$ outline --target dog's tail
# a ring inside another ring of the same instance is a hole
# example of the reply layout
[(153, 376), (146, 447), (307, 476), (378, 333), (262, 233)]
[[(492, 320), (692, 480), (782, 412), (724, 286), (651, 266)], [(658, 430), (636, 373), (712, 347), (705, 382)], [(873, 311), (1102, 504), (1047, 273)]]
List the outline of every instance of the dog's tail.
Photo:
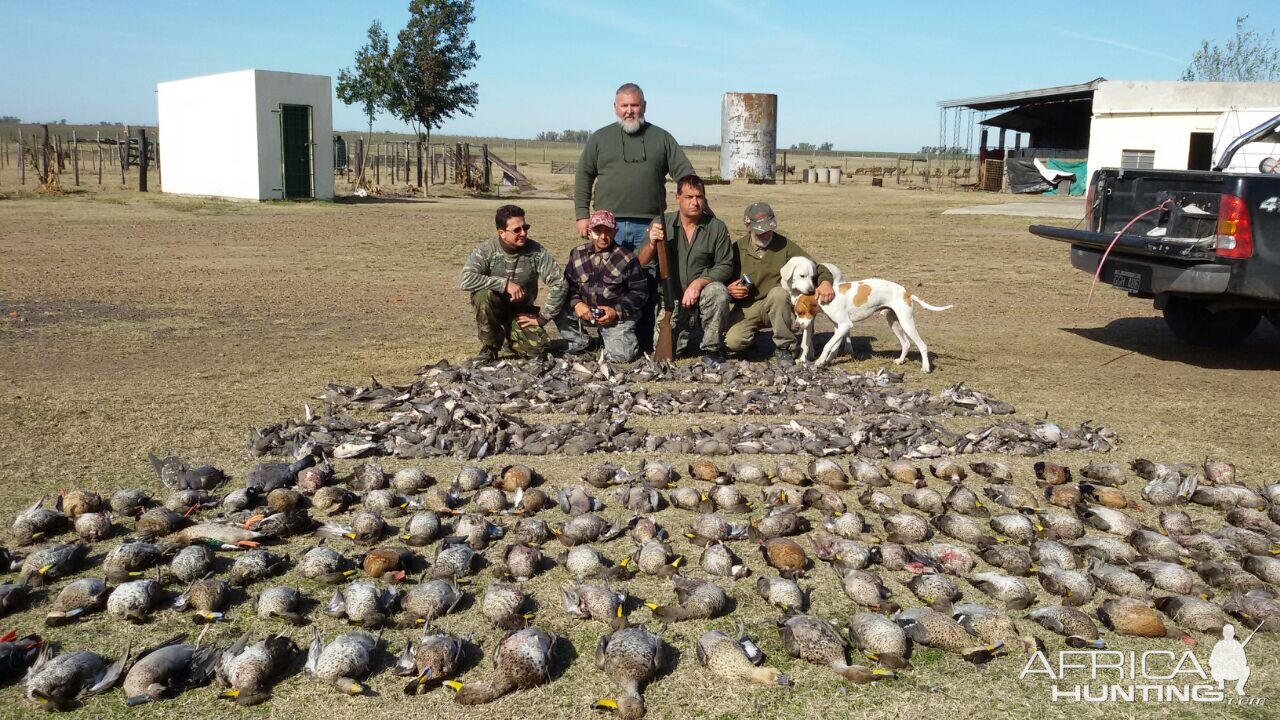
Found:
[(944, 311), (952, 308), (954, 305), (940, 306), (933, 306), (914, 295), (910, 296), (912, 301), (924, 308), (933, 311)]
[(833, 286), (843, 282), (844, 279), (843, 274), (839, 268), (832, 264), (828, 263), (821, 264), (830, 271), (833, 277)]

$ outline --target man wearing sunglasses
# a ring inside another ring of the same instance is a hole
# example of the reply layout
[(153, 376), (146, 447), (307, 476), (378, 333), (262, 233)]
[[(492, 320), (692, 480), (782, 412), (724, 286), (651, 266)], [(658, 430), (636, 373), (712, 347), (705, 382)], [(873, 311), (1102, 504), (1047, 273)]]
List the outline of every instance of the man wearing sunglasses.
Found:
[[(675, 179), (693, 174), (693, 167), (675, 139), (665, 130), (645, 120), (647, 106), (642, 89), (634, 83), (626, 83), (615, 92), (614, 111), (618, 121), (596, 131), (589, 137), (577, 165), (574, 197), (577, 228), (580, 237), (587, 238), (591, 210), (607, 210), (614, 214), (617, 225), (615, 243), (634, 252), (647, 242), (647, 229), (650, 221), (665, 210), (667, 176)], [(655, 278), (649, 278), (649, 302), (637, 325), (642, 351), (652, 350), (657, 283)]]
[[(529, 236), (530, 225), (526, 223), (524, 210), (514, 205), (502, 205), (495, 213), (496, 237), (485, 240), (472, 251), (461, 273), (460, 287), (471, 294), (481, 351), (475, 360), (481, 362), (495, 361), (504, 342), (508, 342), (516, 355), (526, 358), (538, 357), (546, 354), (550, 340), (543, 326), (559, 314), (565, 301), (566, 287), (561, 270), (549, 252)], [(540, 282), (546, 285), (547, 295), (541, 308), (533, 304)]]

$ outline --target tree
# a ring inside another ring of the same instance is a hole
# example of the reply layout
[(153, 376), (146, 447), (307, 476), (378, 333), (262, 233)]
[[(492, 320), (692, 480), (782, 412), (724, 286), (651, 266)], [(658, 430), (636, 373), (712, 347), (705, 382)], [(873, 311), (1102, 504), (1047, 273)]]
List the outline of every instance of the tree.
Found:
[(833, 143), (829, 142), (823, 142), (818, 148), (819, 151), (831, 151), (833, 148)]
[(385, 109), (391, 84), (389, 40), (379, 20), (374, 20), (367, 32), (370, 41), (356, 52), (354, 66), (339, 71), (336, 92), (338, 99), (346, 105), (361, 104), (368, 120), (369, 134), (371, 135), (375, 116), (379, 109)]
[(440, 127), (444, 121), (458, 113), (469, 115), (478, 101), (477, 84), (461, 82), (479, 58), (474, 41), (469, 39), (468, 28), (474, 20), (473, 0), (410, 0), (408, 25), (398, 33), (398, 43), (391, 57), (391, 80), (387, 108), (392, 114), (410, 124), (420, 138), (423, 127), (428, 144), (431, 130)]
[(21, 123), (21, 119), (16, 116), (7, 115), (3, 116), (0, 116), (0, 123), (7, 124), (16, 124)]
[(800, 143), (792, 144), (789, 149), (796, 151), (813, 151), (817, 148), (811, 143), (805, 142)]
[(1194, 54), (1191, 64), (1182, 76), (1182, 81), (1257, 82), (1280, 81), (1280, 49), (1276, 45), (1275, 30), (1267, 34), (1260, 34), (1245, 27), (1248, 15), (1236, 17), (1236, 32), (1234, 37), (1227, 41), (1225, 47), (1204, 40), (1200, 49)]

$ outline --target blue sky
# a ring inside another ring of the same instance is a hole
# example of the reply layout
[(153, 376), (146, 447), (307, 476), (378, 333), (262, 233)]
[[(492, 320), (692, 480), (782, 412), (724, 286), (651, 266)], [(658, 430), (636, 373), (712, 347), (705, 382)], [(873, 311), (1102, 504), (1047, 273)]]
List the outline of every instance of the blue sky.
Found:
[[(1247, 13), (1251, 29), (1270, 33), (1280, 26), (1280, 2), (1099, 2), (1080, 0), (1070, 3), (816, 2), (765, 0), (602, 1), (572, 0), (477, 0), (477, 18), (471, 31), (481, 57), (470, 78), (479, 83), (480, 102), (473, 116), (447, 120), (441, 132), (528, 138), (545, 129), (593, 129), (612, 121), (612, 92), (621, 82), (636, 81), (647, 91), (648, 117), (686, 143), (718, 143), (721, 95), (725, 92), (771, 92), (779, 95), (779, 144), (833, 142), (837, 148), (909, 151), (938, 142), (938, 100), (1081, 82), (1101, 76), (1119, 80), (1177, 80), (1204, 38), (1225, 42), (1234, 32), (1234, 17)], [(36, 121), (155, 123), (155, 83), (185, 77), (251, 68), (331, 75), (350, 64), (372, 19), (380, 19), (393, 39), (407, 18), (408, 0), (333, 3), (295, 0), (130, 2), (114, 8), (78, 0), (64, 0), (53, 13), (34, 3), (0, 0), (5, 29), (0, 49), (0, 114)], [(335, 102), (336, 129), (364, 128), (362, 112)], [(390, 118), (380, 118), (375, 127), (395, 130), (404, 127)]]

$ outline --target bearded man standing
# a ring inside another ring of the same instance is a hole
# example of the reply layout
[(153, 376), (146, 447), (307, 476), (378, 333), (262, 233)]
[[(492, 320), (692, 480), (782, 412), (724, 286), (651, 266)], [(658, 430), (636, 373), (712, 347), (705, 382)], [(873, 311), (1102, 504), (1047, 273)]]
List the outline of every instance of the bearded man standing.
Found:
[[(615, 217), (617, 227), (615, 240), (617, 244), (634, 252), (647, 243), (648, 224), (665, 210), (667, 176), (676, 179), (693, 174), (693, 167), (675, 139), (665, 130), (645, 120), (647, 106), (642, 89), (632, 82), (619, 87), (615, 94), (614, 110), (617, 121), (594, 132), (588, 139), (577, 165), (574, 196), (576, 225), (580, 237), (587, 238), (591, 210), (609, 210)], [(655, 316), (657, 281), (650, 276), (647, 305), (637, 318), (637, 332), (643, 351), (651, 351)]]

